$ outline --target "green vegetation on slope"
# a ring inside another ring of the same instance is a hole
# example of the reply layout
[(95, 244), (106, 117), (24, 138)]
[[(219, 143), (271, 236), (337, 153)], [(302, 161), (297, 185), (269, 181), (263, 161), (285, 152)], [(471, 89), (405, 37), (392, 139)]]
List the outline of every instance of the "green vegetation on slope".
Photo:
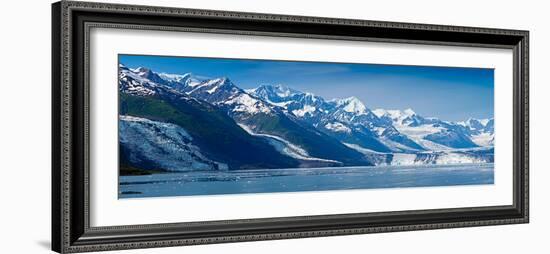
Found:
[(206, 156), (216, 161), (227, 163), (231, 169), (266, 168), (278, 168), (295, 167), (299, 164), (295, 159), (282, 155), (264, 140), (250, 135), (236, 124), (233, 119), (209, 104), (199, 102), (193, 99), (167, 95), (163, 96), (152, 96), (146, 97), (129, 95), (124, 93), (120, 93), (120, 114), (147, 118), (152, 120), (177, 124), (186, 130), (194, 139), (194, 143), (198, 145)]

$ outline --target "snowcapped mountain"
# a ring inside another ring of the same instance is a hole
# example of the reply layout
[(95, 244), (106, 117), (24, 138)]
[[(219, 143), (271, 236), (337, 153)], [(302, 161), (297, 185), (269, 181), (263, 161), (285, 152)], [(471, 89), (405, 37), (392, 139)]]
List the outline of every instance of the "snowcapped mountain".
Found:
[(179, 74), (159, 73), (158, 75), (164, 80), (168, 82), (179, 83), (180, 83), (184, 84), (188, 82), (188, 80), (192, 78), (194, 74), (188, 73), (182, 75), (180, 74)]
[(308, 119), (311, 121), (318, 121), (320, 115), (328, 111), (333, 106), (326, 103), (322, 97), (316, 96), (310, 93), (304, 93), (287, 87), (283, 85), (277, 85), (273, 86), (269, 85), (260, 85), (258, 88), (247, 90), (248, 93), (268, 103), (273, 106), (279, 107), (286, 112), (298, 117)]
[(282, 85), (277, 85), (273, 86), (269, 85), (262, 85), (257, 88), (248, 90), (247, 91), (248, 93), (253, 94), (263, 99), (267, 102), (271, 104), (284, 107), (287, 106), (287, 102), (293, 102), (299, 100), (299, 98), (293, 96), (300, 94), (300, 92)]
[(339, 121), (347, 123), (355, 123), (357, 124), (374, 126), (379, 120), (361, 101), (355, 97), (350, 97), (345, 99), (335, 100), (329, 102), (335, 105), (332, 111), (329, 115), (333, 118)]
[[(300, 162), (294, 158), (281, 154), (269, 143), (262, 138), (253, 136), (248, 133), (235, 123), (233, 119), (217, 107), (207, 102), (192, 97), (169, 86), (156, 83), (127, 68), (119, 68), (119, 115), (123, 120), (127, 117), (134, 117), (148, 119), (155, 122), (177, 125), (182, 129), (179, 135), (185, 131), (192, 139), (192, 144), (198, 148), (197, 152), (203, 155), (207, 160), (227, 165), (228, 169), (271, 168), (276, 167), (283, 168), (300, 166)], [(158, 125), (148, 125), (155, 135), (135, 135), (133, 139), (140, 143), (120, 142), (121, 151), (134, 151), (130, 154), (141, 154), (140, 150), (134, 150), (139, 144), (149, 144), (148, 149), (172, 153), (185, 148), (187, 138), (182, 137), (178, 139), (166, 136), (170, 128), (162, 128)], [(156, 161), (140, 161), (129, 159), (124, 161), (132, 167), (144, 169), (150, 169), (173, 170), (168, 164), (163, 164), (161, 160), (177, 157), (176, 155), (159, 156)], [(143, 129), (138, 127), (134, 128), (126, 128), (127, 132)], [(189, 159), (181, 163), (196, 163)], [(175, 142), (181, 143), (177, 149)], [(128, 127), (135, 127), (135, 123)]]
[(440, 120), (436, 118), (426, 118), (417, 114), (411, 109), (407, 109), (403, 111), (397, 110), (389, 110), (377, 109), (373, 111), (382, 119), (388, 122), (392, 122), (394, 127), (402, 133), (406, 135), (416, 142), (424, 147), (428, 150), (434, 151), (449, 150), (460, 148), (474, 148), (479, 146), (471, 140), (470, 134), (469, 130), (462, 125), (455, 123)]
[(341, 108), (343, 111), (357, 115), (367, 114), (371, 112), (368, 112), (366, 106), (357, 98), (353, 96), (348, 98), (342, 99), (336, 101), (336, 106)]
[(388, 149), (384, 149), (380, 146), (370, 147), (364, 142), (355, 142), (357, 145), (380, 152), (410, 152), (426, 150), (417, 143), (398, 131), (391, 123), (383, 121), (375, 114), (363, 104), (360, 100), (354, 97), (344, 99), (331, 101), (335, 106), (333, 110), (324, 118), (324, 121), (337, 121), (346, 124), (361, 134), (374, 137)]
[(401, 134), (393, 127), (391, 123), (383, 122), (356, 97), (327, 101), (323, 98), (310, 93), (306, 93), (291, 89), (281, 85), (273, 86), (263, 85), (257, 88), (248, 91), (252, 94), (275, 106), (280, 107), (287, 113), (308, 123), (327, 134), (336, 138), (342, 142), (354, 144), (362, 148), (380, 152), (387, 152), (398, 151), (398, 152), (423, 150), (423, 148), (407, 137)]
[[(201, 77), (190, 73), (178, 74), (158, 73), (143, 67), (132, 69), (119, 65), (119, 87), (121, 94), (121, 113), (123, 117), (138, 117), (146, 120), (131, 122), (131, 132), (150, 130), (149, 126), (155, 126), (155, 130), (171, 131), (172, 125), (169, 129), (158, 127), (169, 122), (182, 128), (181, 133), (186, 132), (190, 138), (171, 139), (162, 143), (182, 143), (181, 147), (170, 150), (157, 148), (158, 152), (175, 153), (176, 149), (194, 152), (186, 154), (200, 154), (198, 161), (183, 160), (187, 163), (202, 163), (206, 165), (226, 165), (230, 169), (285, 167), (362, 166), (383, 164), (448, 163), (492, 162), (492, 147), (494, 140), (494, 119), (470, 119), (464, 122), (456, 123), (420, 116), (413, 109), (399, 110), (370, 109), (356, 97), (328, 100), (308, 92), (303, 92), (281, 85), (262, 85), (254, 89), (243, 90), (226, 77), (216, 78)], [(158, 122), (154, 125), (145, 125), (147, 119)], [(125, 126), (129, 126), (129, 119), (123, 118)], [(222, 140), (230, 141), (220, 146)], [(143, 144), (154, 144), (151, 140)], [(188, 147), (197, 147), (196, 151)]]
[(379, 118), (390, 121), (395, 124), (399, 125), (412, 126), (417, 126), (422, 124), (426, 119), (418, 116), (412, 109), (409, 108), (402, 111), (398, 110), (392, 110), (378, 109), (372, 110)]
[(223, 77), (225, 78), (220, 78), (205, 80), (193, 86), (188, 86), (180, 90), (193, 97), (227, 109), (232, 114), (241, 114), (252, 115), (260, 113), (266, 114), (273, 113), (272, 109), (265, 102), (251, 96), (242, 89), (233, 84), (229, 78)]
[[(262, 137), (276, 148), (279, 147), (273, 141), (273, 137), (280, 140), (285, 140), (288, 147), (297, 146), (307, 151), (308, 155), (315, 158), (324, 158), (317, 161), (325, 166), (329, 160), (339, 164), (354, 165), (358, 163), (362, 165), (371, 165), (369, 161), (363, 158), (362, 154), (342, 144), (333, 138), (312, 127), (305, 125), (294, 116), (286, 114), (282, 108), (273, 105), (238, 87), (228, 78), (224, 78), (204, 79), (197, 83), (175, 86), (171, 84), (172, 88), (193, 98), (207, 102), (226, 112), (231, 117), (241, 126), (256, 136)], [(292, 97), (295, 91), (279, 87), (266, 92), (266, 95), (273, 93), (279, 96)], [(305, 95), (304, 102), (310, 102), (318, 99)], [(312, 160), (307, 160), (308, 165), (312, 165)]]
[[(493, 122), (489, 120), (482, 120), (481, 125), (489, 127), (481, 129), (471, 121), (472, 128), (470, 129), (464, 124), (443, 121), (436, 118), (427, 118), (419, 115), (411, 109), (399, 110), (386, 110), (382, 109), (370, 110), (356, 97), (326, 101), (322, 98), (309, 93), (305, 93), (279, 85), (275, 86), (263, 85), (257, 88), (248, 90), (254, 95), (265, 100), (275, 106), (282, 107), (295, 116), (309, 122), (321, 130), (332, 135), (350, 147), (362, 152), (367, 151), (374, 153), (397, 153), (414, 155), (432, 151), (438, 151), (440, 155), (420, 156), (431, 160), (417, 159), (421, 162), (438, 161), (433, 158), (444, 158), (444, 152), (449, 159), (449, 151), (460, 149), (474, 149), (478, 147), (491, 147), (494, 136), (490, 130)], [(461, 152), (460, 154), (453, 153), (454, 158), (471, 158)], [(439, 159), (439, 161), (451, 161)]]
[(119, 91), (124, 91), (129, 94), (145, 96), (155, 95), (157, 93), (157, 89), (158, 85), (137, 74), (144, 72), (135, 72), (129, 69), (123, 65), (119, 65), (119, 81), (118, 79), (119, 87)]
[(480, 146), (494, 146), (494, 118), (486, 119), (477, 119), (471, 118), (464, 122), (459, 122), (458, 124), (466, 127), (469, 131), (471, 138), (473, 142)]
[[(186, 124), (191, 128), (195, 127), (205, 120), (205, 116), (214, 114), (213, 109), (218, 113), (222, 113), (227, 117), (232, 118), (232, 126), (226, 126), (218, 124), (214, 127), (205, 126), (199, 130), (203, 132), (210, 132), (212, 128), (232, 128), (236, 126), (251, 139), (260, 140), (281, 156), (287, 157), (286, 161), (293, 161), (300, 166), (374, 165), (361, 154), (336, 140), (312, 127), (306, 126), (294, 118), (290, 117), (279, 109), (237, 87), (227, 78), (204, 79), (198, 82), (190, 82), (183, 77), (164, 74), (165, 77), (178, 78), (176, 85), (166, 80), (155, 82), (148, 78), (154, 79), (162, 76), (144, 68), (130, 69), (121, 67), (119, 81), (120, 91), (124, 94), (142, 97), (154, 97), (170, 104), (178, 109), (184, 104), (200, 105), (207, 108), (199, 110), (202, 115), (194, 122), (179, 122), (180, 126)], [(243, 153), (237, 148), (242, 145), (237, 144), (232, 148), (225, 148), (231, 152), (238, 153), (241, 157), (246, 156), (256, 157), (249, 152)], [(126, 112), (130, 105), (142, 107), (142, 105), (129, 102), (122, 97), (121, 104), (121, 111)], [(287, 151), (296, 151), (295, 147), (303, 149), (307, 154), (301, 154), (303, 158), (292, 157)], [(228, 139), (221, 130), (217, 139), (209, 140), (217, 148), (222, 148), (213, 143)], [(256, 168), (259, 166), (244, 166), (240, 161), (232, 164), (228, 163), (230, 168)], [(140, 116), (135, 114), (144, 112), (137, 110), (129, 115)], [(161, 112), (156, 112), (152, 116), (156, 119)], [(268, 151), (260, 157), (271, 156)], [(227, 162), (227, 157), (217, 161)], [(265, 148), (252, 152), (258, 153)], [(234, 142), (251, 142), (245, 140)], [(175, 121), (169, 118), (164, 120)], [(285, 149), (279, 148), (286, 145)], [(249, 151), (249, 147), (243, 151)]]
[(139, 67), (133, 70), (132, 69), (132, 73), (142, 78), (158, 84), (164, 84), (167, 82), (157, 74), (150, 70), (150, 69), (143, 67)]

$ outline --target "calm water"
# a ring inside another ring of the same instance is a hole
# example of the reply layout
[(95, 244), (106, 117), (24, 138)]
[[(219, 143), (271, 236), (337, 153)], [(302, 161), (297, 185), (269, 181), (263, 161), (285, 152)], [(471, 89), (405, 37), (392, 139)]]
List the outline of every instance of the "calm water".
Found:
[(273, 170), (244, 170), (224, 172), (215, 171), (159, 174), (144, 176), (120, 176), (119, 198), (151, 197), (174, 196), (201, 195), (251, 193), (286, 192), (358, 189), (408, 187), (494, 184), (494, 164), (432, 165), (358, 167), (340, 168), (283, 169)]

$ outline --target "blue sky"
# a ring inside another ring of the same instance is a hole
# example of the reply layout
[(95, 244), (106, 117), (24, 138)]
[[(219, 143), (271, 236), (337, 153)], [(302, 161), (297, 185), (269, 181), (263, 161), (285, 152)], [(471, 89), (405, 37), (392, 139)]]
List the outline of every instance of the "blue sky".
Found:
[(228, 77), (238, 86), (245, 89), (257, 87), (261, 84), (282, 84), (301, 91), (310, 92), (328, 99), (356, 96), (369, 108), (402, 109), (411, 108), (421, 115), (435, 117), (450, 121), (466, 120), (470, 117), (485, 118), (493, 117), (494, 107), (494, 69), (391, 65), (284, 61), (185, 57), (161, 56), (119, 55), (119, 62), (131, 68), (147, 67), (154, 71), (176, 74), (192, 73), (196, 75), (210, 77)]

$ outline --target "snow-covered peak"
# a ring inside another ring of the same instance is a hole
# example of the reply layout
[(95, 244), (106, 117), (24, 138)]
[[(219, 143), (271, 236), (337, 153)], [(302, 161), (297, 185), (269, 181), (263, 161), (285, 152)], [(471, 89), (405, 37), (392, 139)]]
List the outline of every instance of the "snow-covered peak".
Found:
[(224, 104), (233, 106), (232, 113), (244, 113), (253, 115), (259, 113), (265, 113), (266, 114), (272, 112), (271, 108), (261, 101), (253, 97), (246, 93), (241, 93), (222, 103)]
[(206, 86), (221, 86), (227, 82), (229, 80), (225, 78), (214, 78), (216, 79), (211, 79), (206, 81), (203, 85)]
[(488, 126), (493, 121), (492, 118), (480, 119), (473, 118), (469, 118), (468, 120), (462, 122), (458, 122), (458, 124), (469, 128), (472, 129), (476, 130), (482, 129)]
[(378, 117), (382, 117), (387, 114), (388, 114), (387, 111), (387, 110), (379, 108), (377, 109), (372, 110), (373, 113)]
[(232, 83), (230, 79), (226, 77), (222, 77), (222, 78), (215, 79), (218, 80), (218, 85), (220, 86), (227, 85), (231, 85)]
[(353, 96), (343, 99), (339, 100), (337, 103), (338, 106), (343, 107), (343, 108), (346, 112), (359, 114), (361, 113), (365, 113), (367, 110), (366, 106), (357, 98)]
[(462, 122), (456, 123), (462, 126), (469, 130), (472, 141), (481, 146), (494, 146), (494, 118), (478, 119), (474, 118), (470, 118), (467, 120)]
[(408, 116), (411, 116), (416, 115), (415, 111), (414, 111), (410, 108), (408, 108), (404, 110), (403, 113)]
[(293, 95), (299, 92), (294, 90), (288, 87), (281, 84), (278, 84), (273, 87), (275, 88), (274, 90), (279, 97), (285, 98)]
[(489, 122), (491, 119), (479, 119), (479, 121), (482, 125), (486, 126)]
[(132, 69), (132, 71), (137, 73), (140, 72), (146, 72), (151, 70), (145, 67), (136, 67), (138, 68)]
[(253, 89), (247, 90), (252, 94), (259, 97), (270, 101), (279, 102), (288, 100), (291, 96), (302, 93), (298, 91), (281, 84), (275, 85), (265, 85), (265, 84)]
[(232, 86), (233, 84), (229, 78), (225, 77), (220, 77), (222, 78), (217, 78), (206, 81), (206, 82), (208, 85), (209, 86), (214, 86), (218, 87), (227, 86)]
[(219, 78), (208, 81), (207, 84), (208, 87), (212, 87), (210, 89), (206, 91), (207, 93), (212, 94), (222, 87), (224, 86), (228, 87), (232, 87), (233, 85), (231, 81), (228, 78), (224, 77), (223, 78)]
[(133, 72), (142, 77), (147, 77), (148, 75), (152, 73), (152, 72), (149, 68), (143, 67), (139, 67), (137, 68), (132, 70)]
[(155, 72), (148, 68), (144, 67), (139, 67), (134, 69), (130, 69), (131, 72), (137, 76), (148, 80), (153, 82), (157, 84), (161, 84), (166, 85), (167, 81), (161, 77)]
[(390, 122), (395, 126), (409, 126), (411, 127), (438, 122), (444, 122), (436, 118), (426, 118), (419, 115), (413, 110), (410, 108), (403, 110), (395, 110), (377, 109), (373, 110), (373, 113), (380, 118)]
[(193, 77), (193, 74), (191, 73), (187, 73), (182, 75), (180, 74), (162, 73), (157, 74), (162, 78), (168, 81), (177, 82), (181, 82)]
[(478, 129), (482, 129), (484, 126), (482, 122), (477, 119), (471, 118), (470, 117), (467, 121), (461, 124), (462, 125), (471, 129), (475, 129), (474, 130)]
[(187, 82), (188, 86), (186, 93), (191, 95), (192, 94), (208, 101), (215, 102), (211, 100), (218, 100), (221, 98), (206, 98), (212, 95), (219, 95), (223, 94), (223, 99), (235, 93), (243, 92), (233, 84), (230, 79), (226, 77), (221, 77), (223, 78), (218, 78), (206, 80), (196, 83)]
[(487, 118), (483, 119), (469, 118), (467, 122), (471, 124), (476, 124), (478, 123), (485, 127), (490, 121), (492, 119)]
[[(147, 96), (156, 94), (156, 89), (159, 85), (155, 83), (150, 81), (149, 79), (138, 74), (143, 72), (136, 72), (137, 69), (133, 70), (129, 69), (123, 65), (119, 63), (119, 90), (129, 94), (144, 96)], [(146, 71), (141, 69), (140, 71)]]
[(376, 116), (381, 117), (387, 117), (395, 121), (401, 120), (405, 119), (409, 117), (416, 116), (416, 112), (410, 108), (403, 110), (392, 110), (380, 109), (376, 109), (372, 111)]
[(470, 118), (466, 121), (456, 123), (458, 124), (465, 127), (471, 131), (473, 133), (494, 133), (494, 118), (478, 119), (474, 118)]

